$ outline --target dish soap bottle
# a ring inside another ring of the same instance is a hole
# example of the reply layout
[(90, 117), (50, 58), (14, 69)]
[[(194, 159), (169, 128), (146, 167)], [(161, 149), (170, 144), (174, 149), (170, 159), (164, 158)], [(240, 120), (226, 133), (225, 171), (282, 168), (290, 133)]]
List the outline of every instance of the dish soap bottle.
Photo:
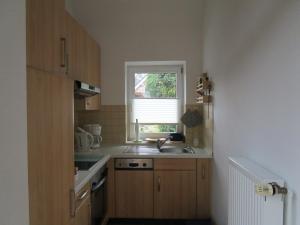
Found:
[(138, 119), (136, 119), (135, 128), (135, 142), (139, 142), (140, 141), (139, 138), (139, 126)]

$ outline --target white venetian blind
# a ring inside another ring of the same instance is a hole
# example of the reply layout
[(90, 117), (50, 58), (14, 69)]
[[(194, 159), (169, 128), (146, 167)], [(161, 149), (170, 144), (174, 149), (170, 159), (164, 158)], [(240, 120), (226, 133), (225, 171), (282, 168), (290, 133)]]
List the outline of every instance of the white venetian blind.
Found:
[(135, 122), (136, 119), (138, 119), (139, 123), (155, 123), (157, 124), (162, 123), (166, 124), (167, 123), (179, 123), (179, 117), (180, 101), (177, 99), (133, 99), (132, 102), (132, 111), (131, 122)]

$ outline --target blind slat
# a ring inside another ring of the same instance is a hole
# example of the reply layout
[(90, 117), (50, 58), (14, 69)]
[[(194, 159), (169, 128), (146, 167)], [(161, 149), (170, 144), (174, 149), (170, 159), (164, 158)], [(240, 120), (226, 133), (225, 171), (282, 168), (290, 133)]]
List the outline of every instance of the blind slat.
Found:
[(180, 105), (179, 107), (180, 101), (177, 99), (133, 99), (132, 102), (133, 111), (132, 113), (131, 122), (135, 122), (136, 119), (138, 119), (139, 123), (178, 123), (179, 121), (179, 113)]

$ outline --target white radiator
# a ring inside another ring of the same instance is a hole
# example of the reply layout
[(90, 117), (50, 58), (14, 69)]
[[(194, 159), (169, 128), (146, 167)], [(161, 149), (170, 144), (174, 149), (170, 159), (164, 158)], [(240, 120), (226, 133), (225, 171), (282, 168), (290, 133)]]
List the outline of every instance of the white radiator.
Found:
[(279, 186), (284, 186), (284, 181), (277, 176), (271, 173), (257, 164), (244, 158), (229, 158), (229, 196), (228, 203), (229, 201), (228, 216), (228, 225), (283, 225), (284, 207), (284, 199), (282, 195), (267, 196), (267, 197), (257, 195), (255, 191), (255, 185), (263, 183), (267, 184), (275, 181)]

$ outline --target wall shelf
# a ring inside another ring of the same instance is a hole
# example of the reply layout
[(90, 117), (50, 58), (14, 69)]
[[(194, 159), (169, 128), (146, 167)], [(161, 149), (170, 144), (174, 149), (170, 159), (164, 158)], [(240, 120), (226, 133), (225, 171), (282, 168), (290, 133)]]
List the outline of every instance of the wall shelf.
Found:
[(209, 80), (208, 75), (207, 73), (203, 73), (200, 77), (198, 81), (197, 80), (196, 88), (196, 92), (198, 95), (198, 97), (196, 99), (196, 103), (198, 104), (211, 103), (212, 101), (211, 91), (212, 89), (212, 82)]

